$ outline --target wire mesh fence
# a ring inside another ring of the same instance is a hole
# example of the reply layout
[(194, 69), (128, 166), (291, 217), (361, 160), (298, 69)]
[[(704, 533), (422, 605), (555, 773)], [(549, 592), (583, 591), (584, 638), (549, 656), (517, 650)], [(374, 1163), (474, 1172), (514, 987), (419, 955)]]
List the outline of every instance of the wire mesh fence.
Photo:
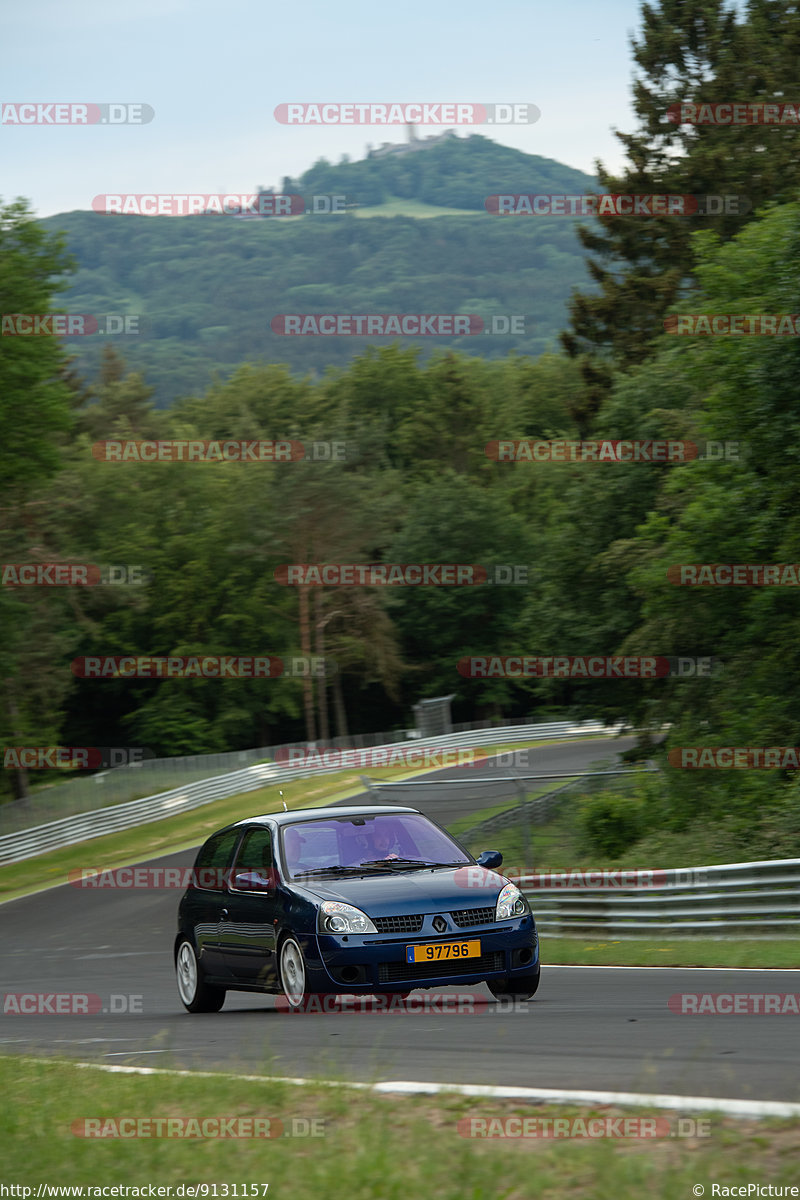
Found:
[(572, 772), (565, 780), (563, 774), (535, 774), (527, 767), (528, 757), (524, 752), (509, 752), (481, 766), (480, 776), (383, 783), (361, 777), (375, 800), (420, 807), (451, 832), (476, 856), (488, 848), (502, 852), (504, 875), (527, 874), (535, 870), (568, 869), (578, 855), (591, 855), (582, 831), (582, 814), (591, 800), (599, 796), (639, 797), (646, 778), (650, 789), (663, 788), (663, 778), (655, 765), (620, 767), (615, 756), (607, 756), (590, 765), (589, 771)]
[[(422, 745), (419, 730), (396, 729), (317, 741), (313, 743), (298, 742), (223, 753), (143, 760), (93, 774), (82, 772), (73, 778), (38, 787), (28, 798), (0, 803), (0, 836), (39, 826), (52, 821), (119, 805), (260, 764), (269, 764), (295, 750), (363, 750), (390, 745)], [(568, 722), (531, 726), (527, 718), (506, 720), (502, 728), (487, 720), (454, 725), (451, 734), (455, 743), (473, 731), (481, 742), (496, 734), (498, 742), (512, 738), (516, 729), (537, 736), (546, 736), (551, 729), (554, 736), (567, 736), (582, 729), (580, 725)], [(603, 729), (598, 723), (586, 722), (587, 733)]]

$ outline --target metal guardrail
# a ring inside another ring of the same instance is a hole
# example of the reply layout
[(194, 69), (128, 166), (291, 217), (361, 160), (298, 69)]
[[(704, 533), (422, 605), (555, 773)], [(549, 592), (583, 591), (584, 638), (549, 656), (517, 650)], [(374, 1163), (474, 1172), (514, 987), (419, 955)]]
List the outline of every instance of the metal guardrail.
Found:
[[(587, 886), (587, 873), (575, 881), (580, 885), (570, 887), (568, 872), (562, 881), (554, 875), (513, 876), (531, 903), (538, 926), (543, 934), (581, 937), (611, 934), (618, 938), (654, 934), (706, 935), (710, 937), (785, 934), (795, 936), (800, 928), (800, 859), (783, 859), (647, 872), (640, 887), (615, 887), (613, 871), (608, 885)], [(648, 885), (646, 875), (654, 876)]]
[[(324, 765), (296, 767), (261, 763), (234, 772), (205, 779), (147, 797), (54, 821), (0, 837), (0, 865), (25, 859), (72, 844), (174, 816), (219, 799), (264, 787), (333, 772), (338, 768)], [(436, 737), (417, 739), (370, 748), (373, 754), (379, 750), (396, 751), (402, 745), (409, 753), (425, 749), (475, 747), (541, 740), (616, 734), (619, 727), (608, 728), (597, 722), (554, 722), (536, 726), (523, 725), (462, 731)]]
[[(0, 804), (0, 837), (64, 818), (148, 797), (255, 765), (275, 761), (281, 754), (306, 748), (304, 741), (237, 751), (166, 758), (149, 758), (94, 773), (77, 772), (71, 778), (39, 787), (24, 799), (6, 801)], [(418, 730), (397, 729), (316, 741), (318, 749), (374, 749), (407, 743), (419, 744)], [(453, 725), (450, 736), (457, 737), (466, 732), (492, 730), (492, 721), (482, 721)], [(497, 733), (501, 739), (512, 737), (517, 727), (531, 727), (526, 719), (510, 719)], [(540, 728), (556, 730), (569, 727), (570, 722), (561, 721)]]

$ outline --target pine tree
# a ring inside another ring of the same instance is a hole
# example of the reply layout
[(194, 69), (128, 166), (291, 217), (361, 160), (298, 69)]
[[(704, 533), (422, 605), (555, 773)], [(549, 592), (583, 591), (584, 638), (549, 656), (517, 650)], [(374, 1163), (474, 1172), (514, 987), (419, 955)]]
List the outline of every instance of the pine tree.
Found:
[(678, 124), (667, 115), (675, 105), (740, 101), (795, 101), (800, 53), (800, 10), (771, 0), (751, 0), (741, 17), (721, 0), (663, 0), (642, 6), (643, 33), (631, 42), (641, 76), (633, 81), (634, 105), (640, 127), (634, 134), (616, 133), (630, 160), (623, 173), (616, 177), (598, 161), (596, 171), (604, 194), (742, 195), (750, 202), (737, 211), (704, 216), (649, 216), (604, 214), (593, 227), (581, 226), (578, 236), (591, 255), (587, 266), (600, 289), (597, 293), (574, 293), (570, 305), (571, 329), (561, 334), (562, 347), (581, 364), (584, 391), (573, 415), (585, 435), (607, 396), (615, 370), (623, 370), (652, 356), (654, 340), (663, 332), (663, 314), (690, 288), (693, 274), (692, 232), (710, 228), (729, 241), (765, 203), (794, 199), (800, 182), (800, 154), (797, 125), (774, 126)]

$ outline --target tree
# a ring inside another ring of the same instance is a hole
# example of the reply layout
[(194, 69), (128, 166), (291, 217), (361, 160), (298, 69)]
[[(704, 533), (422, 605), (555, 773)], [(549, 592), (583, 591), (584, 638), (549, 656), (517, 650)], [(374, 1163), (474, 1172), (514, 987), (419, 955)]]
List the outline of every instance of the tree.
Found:
[(763, 203), (792, 197), (800, 181), (800, 159), (796, 152), (797, 128), (676, 124), (666, 118), (671, 107), (686, 102), (783, 100), (794, 95), (800, 45), (800, 10), (762, 0), (751, 0), (742, 19), (721, 0), (664, 0), (642, 6), (643, 34), (632, 42), (635, 61), (643, 74), (633, 82), (634, 106), (640, 127), (632, 134), (616, 133), (628, 155), (628, 167), (617, 177), (598, 162), (597, 171), (602, 193), (695, 195), (712, 193), (748, 197), (750, 210), (707, 216), (670, 216), (602, 215), (594, 226), (579, 226), (580, 240), (593, 257), (587, 263), (598, 290), (574, 293), (570, 306), (570, 329), (561, 335), (562, 346), (580, 363), (584, 379), (583, 399), (575, 414), (584, 436), (611, 390), (614, 370), (628, 368), (652, 356), (667, 311), (688, 288), (694, 271), (691, 236), (699, 226), (729, 239), (748, 223)]
[(73, 265), (65, 252), (63, 237), (47, 234), (35, 223), (25, 201), (20, 200), (0, 206), (0, 311), (3, 323), (0, 363), (0, 490), (0, 503), (6, 503), (12, 495), (18, 500), (59, 467), (59, 438), (70, 426), (70, 390), (59, 376), (67, 361), (60, 342), (53, 336), (12, 336), (11, 314), (51, 314), (56, 295), (66, 286), (62, 277)]
[[(690, 435), (740, 443), (739, 456), (728, 461), (692, 462), (674, 469), (634, 540), (627, 580), (642, 604), (641, 618), (622, 647), (636, 653), (657, 643), (664, 654), (710, 655), (720, 660), (721, 670), (711, 677), (668, 680), (650, 698), (651, 720), (672, 723), (668, 745), (796, 746), (800, 664), (797, 642), (797, 589), (793, 587), (688, 587), (676, 585), (669, 570), (688, 563), (797, 563), (800, 559), (800, 485), (797, 470), (800, 418), (795, 400), (800, 379), (796, 338), (725, 336), (690, 340), (662, 352), (671, 376), (695, 391), (699, 403), (686, 416), (684, 428)], [(703, 312), (791, 313), (797, 306), (797, 272), (800, 261), (800, 204), (778, 206), (723, 246), (712, 235), (697, 235), (695, 250), (700, 291), (692, 307)], [(796, 783), (771, 771), (673, 771), (672, 791), (680, 819), (688, 823), (699, 810), (751, 824), (772, 809), (797, 812)], [(653, 390), (641, 402), (658, 402)]]
[[(371, 475), (346, 469), (345, 464), (303, 461), (291, 464), (274, 477), (273, 501), (278, 519), (274, 541), (286, 563), (301, 564), (372, 562), (378, 558), (395, 524), (397, 477), (392, 471)], [(377, 681), (394, 697), (398, 696), (397, 680), (403, 666), (383, 598), (372, 589), (359, 586), (325, 589), (303, 583), (297, 586), (297, 628), (301, 655), (328, 654), (337, 667), (333, 685), (339, 733), (344, 735), (348, 724), (344, 705), (343, 676), (362, 690)], [(327, 676), (317, 680), (315, 707), (314, 680), (308, 675), (302, 682), (307, 741), (314, 742), (328, 727), (327, 702)]]
[[(471, 655), (514, 654), (525, 648), (526, 635), (519, 619), (527, 582), (521, 586), (499, 586), (489, 582), (457, 586), (412, 586), (392, 589), (391, 609), (407, 655), (416, 668), (409, 678), (416, 691), (429, 696), (454, 693), (464, 700), (494, 712), (531, 692), (530, 685), (519, 686), (503, 680), (471, 682), (458, 672), (459, 660)], [(479, 566), (509, 565), (528, 568), (531, 561), (529, 534), (524, 522), (513, 510), (503, 487), (489, 488), (448, 468), (417, 484), (404, 516), (403, 525), (387, 550), (387, 559), (393, 563), (473, 564)]]
[[(56, 337), (14, 335), (14, 314), (43, 315), (53, 312), (53, 301), (64, 285), (61, 277), (71, 268), (61, 237), (46, 234), (32, 219), (27, 203), (21, 199), (0, 207), (0, 312), (3, 325), (0, 352), (0, 544), (4, 563), (28, 557), (32, 527), (36, 524), (37, 490), (60, 468), (62, 439), (71, 426), (72, 391), (66, 380), (66, 357)], [(53, 657), (59, 644), (57, 604), (36, 603), (37, 597), (0, 586), (0, 620), (4, 633), (0, 650), (0, 670), (6, 686), (4, 703), (0, 707), (0, 735), (6, 744), (23, 745), (32, 737), (52, 739), (60, 717), (61, 688), (53, 684)], [(18, 771), (13, 782), (17, 797), (27, 795), (27, 773)]]

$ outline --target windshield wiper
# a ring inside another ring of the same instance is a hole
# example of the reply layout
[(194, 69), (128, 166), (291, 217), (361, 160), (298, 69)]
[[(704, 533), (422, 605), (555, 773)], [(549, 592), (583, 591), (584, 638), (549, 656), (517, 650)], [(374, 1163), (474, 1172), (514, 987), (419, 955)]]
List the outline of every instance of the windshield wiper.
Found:
[(343, 875), (358, 873), (363, 874), (362, 866), (367, 866), (371, 864), (363, 864), (360, 866), (351, 866), (347, 867), (334, 865), (326, 867), (320, 867), (307, 870), (293, 872), (292, 878), (304, 878), (310, 876), (338, 874)]
[(470, 865), (459, 861), (448, 863), (436, 862), (405, 858), (369, 860), (357, 865), (348, 866), (334, 865), (293, 872), (292, 879), (300, 879), (312, 876), (329, 875), (337, 875), (344, 876), (348, 875), (373, 873), (380, 870), (413, 869), (430, 869), (443, 867), (462, 866)]
[(457, 862), (446, 863), (426, 861), (399, 857), (395, 858), (376, 860), (371, 860), (362, 864), (362, 866), (369, 866), (373, 867), (380, 866), (392, 868), (399, 866), (405, 868), (409, 867), (432, 868), (468, 865), (467, 863)]

